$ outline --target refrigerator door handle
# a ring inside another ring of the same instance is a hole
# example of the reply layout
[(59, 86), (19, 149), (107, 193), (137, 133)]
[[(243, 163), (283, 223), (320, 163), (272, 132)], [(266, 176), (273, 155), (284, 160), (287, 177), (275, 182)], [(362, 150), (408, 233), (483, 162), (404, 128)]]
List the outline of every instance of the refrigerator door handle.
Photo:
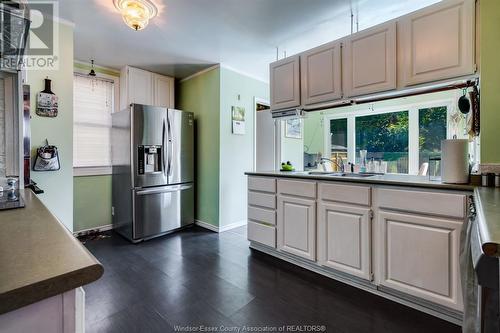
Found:
[(142, 196), (140, 195), (158, 194), (162, 193), (175, 192), (185, 190), (192, 188), (193, 185), (178, 185), (174, 186), (169, 186), (165, 187), (148, 189), (136, 191), (136, 195)]
[(168, 114), (167, 118), (168, 132), (168, 157), (167, 164), (168, 166), (167, 171), (167, 175), (170, 176), (171, 175), (172, 161), (172, 151), (173, 147), (172, 140), (172, 129), (170, 121), (170, 117)]
[(162, 149), (163, 149), (161, 158), (162, 160), (162, 168), (164, 175), (165, 173), (165, 153), (166, 149), (165, 142), (165, 129), (166, 131), (165, 125), (165, 121), (163, 118), (162, 129)]

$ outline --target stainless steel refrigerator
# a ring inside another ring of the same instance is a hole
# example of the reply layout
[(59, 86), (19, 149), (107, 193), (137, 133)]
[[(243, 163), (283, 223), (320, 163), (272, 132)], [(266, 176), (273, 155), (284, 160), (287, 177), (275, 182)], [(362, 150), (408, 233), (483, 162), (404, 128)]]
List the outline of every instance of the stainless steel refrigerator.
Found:
[(112, 115), (112, 212), (114, 229), (132, 242), (137, 242), (161, 235), (194, 223), (194, 121), (193, 113), (179, 110), (135, 104)]

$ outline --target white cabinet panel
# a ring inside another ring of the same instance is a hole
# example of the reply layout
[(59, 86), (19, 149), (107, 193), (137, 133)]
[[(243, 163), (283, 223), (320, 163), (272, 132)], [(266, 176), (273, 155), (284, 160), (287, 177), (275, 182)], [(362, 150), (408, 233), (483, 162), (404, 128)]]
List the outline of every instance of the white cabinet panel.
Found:
[(316, 260), (316, 204), (315, 200), (302, 199), (283, 196), (278, 196), (277, 225), (277, 237), (278, 249), (310, 260)]
[(252, 190), (257, 191), (275, 193), (276, 191), (276, 180), (275, 178), (267, 177), (259, 177), (249, 176), (248, 179), (248, 190)]
[(251, 220), (263, 223), (274, 225), (276, 224), (276, 214), (275, 210), (271, 209), (263, 208), (252, 206), (248, 206), (248, 219)]
[(260, 243), (271, 247), (276, 248), (276, 228), (272, 227), (262, 224), (253, 222), (248, 220), (247, 227), (247, 236), (248, 240)]
[(396, 22), (394, 21), (355, 34), (351, 36), (344, 41), (345, 45), (343, 52), (343, 88), (345, 96), (355, 96), (394, 89), (396, 88)]
[(346, 203), (359, 205), (363, 205), (367, 206), (371, 205), (371, 186), (355, 185), (349, 185), (327, 182), (319, 183), (318, 187), (319, 199), (324, 200), (333, 201)]
[(278, 194), (285, 194), (289, 195), (306, 197), (311, 198), (316, 198), (316, 182), (312, 181), (292, 180), (288, 180), (278, 179), (277, 184), (277, 188)]
[(301, 103), (300, 98), (300, 57), (297, 55), (280, 60), (270, 64), (270, 86), (271, 90), (270, 94), (271, 98), (271, 109), (275, 110), (299, 107)]
[(149, 105), (153, 105), (152, 78), (152, 73), (147, 71), (131, 67), (128, 67), (128, 77), (127, 81), (128, 89), (128, 104), (134, 103), (141, 104)]
[(466, 217), (466, 203), (467, 199), (464, 194), (409, 190), (386, 188), (379, 188), (377, 191), (377, 201), (380, 208), (411, 212), (444, 216), (462, 219)]
[(379, 264), (379, 277), (381, 285), (457, 310), (463, 310), (459, 271), (459, 239), (462, 221), (425, 217), (409, 214), (380, 211), (377, 216), (380, 229)]
[(474, 62), (474, 0), (455, 0), (453, 1), (446, 1), (405, 16), (398, 24), (400, 35), (399, 51), (402, 55), (402, 63), (401, 67), (403, 84), (405, 86), (445, 79), (473, 73), (475, 69)]
[(277, 208), (276, 207), (276, 196), (273, 194), (263, 193), (251, 191), (248, 191), (248, 205), (258, 206), (273, 209)]
[(371, 228), (370, 209), (366, 208), (351, 207), (321, 202), (318, 206), (318, 261), (321, 265), (333, 268), (368, 280), (371, 274)]
[(332, 42), (305, 52), (300, 55), (301, 63), (301, 84), (302, 104), (307, 105), (335, 100), (342, 98), (341, 79), (341, 44), (338, 42)]
[(165, 76), (153, 73), (152, 75), (153, 83), (153, 105), (162, 107), (171, 108), (175, 108), (174, 99), (174, 79), (170, 77)]

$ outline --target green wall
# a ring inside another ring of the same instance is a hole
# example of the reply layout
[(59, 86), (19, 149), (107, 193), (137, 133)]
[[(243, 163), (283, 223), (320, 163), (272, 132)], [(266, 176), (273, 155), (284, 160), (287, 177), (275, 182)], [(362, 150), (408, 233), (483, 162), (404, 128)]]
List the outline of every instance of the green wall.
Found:
[[(31, 136), (32, 156), (35, 156), (36, 149), (44, 144), (46, 139), (52, 144), (57, 146), (59, 150), (61, 169), (57, 171), (45, 172), (37, 172), (31, 171), (31, 177), (45, 193), (37, 195), (41, 200), (56, 217), (71, 231), (73, 230), (73, 170), (72, 166), (73, 154), (73, 27), (65, 24), (54, 22), (59, 25), (59, 70), (32, 70), (27, 72), (27, 82), (30, 86), (31, 92)], [(59, 112), (57, 118), (47, 118), (36, 115), (36, 95), (44, 89), (44, 79), (47, 77), (52, 80), (52, 90), (59, 98)]]
[(219, 160), (220, 156), (219, 139), (220, 127), (219, 129), (220, 91), (220, 68), (215, 68), (185, 81), (181, 81), (177, 88), (177, 107), (182, 110), (194, 112), (195, 116), (195, 128), (196, 138), (195, 142), (196, 158), (195, 164), (196, 175), (195, 179), (196, 183), (195, 215), (195, 219), (217, 226), (219, 225)]
[[(220, 71), (221, 82), (220, 97), (220, 164), (219, 168), (220, 188), (220, 201), (219, 205), (220, 213), (220, 227), (238, 223), (245, 223), (247, 218), (247, 179), (244, 173), (253, 169), (254, 155), (254, 137), (255, 97), (269, 100), (269, 85), (263, 82), (238, 73), (221, 66)], [(245, 107), (245, 135), (232, 135), (232, 127), (231, 110), (232, 106)]]
[(499, 55), (500, 51), (500, 0), (481, 0), (480, 5), (480, 35), (479, 39), (480, 51), (481, 91), (481, 98), (480, 102), (481, 112), (481, 163), (500, 163), (500, 149), (498, 145), (499, 139), (498, 133), (500, 129), (500, 59)]
[[(196, 214), (195, 218), (199, 221), (208, 223), (220, 228), (234, 224), (246, 222), (246, 181), (245, 172), (253, 169), (254, 151), (254, 115), (255, 111), (254, 102), (255, 97), (268, 100), (269, 88), (268, 84), (233, 71), (222, 66), (219, 66), (201, 74), (180, 82), (177, 88), (177, 107), (183, 110), (194, 112), (196, 123), (196, 182), (197, 186), (196, 201)], [(246, 133), (242, 135), (232, 135), (232, 127), (231, 110), (232, 106), (245, 107), (245, 123)]]
[(112, 223), (111, 216), (111, 175), (104, 175), (102, 176), (81, 176), (73, 178), (74, 188), (74, 232), (78, 231), (97, 228), (108, 225)]
[[(74, 204), (73, 208), (74, 230), (76, 232), (84, 230), (94, 229), (112, 224), (111, 207), (111, 195), (112, 189), (111, 184), (111, 175), (101, 175), (99, 176), (74, 176), (73, 181)], [(105, 74), (119, 77), (120, 73), (114, 70), (101, 67), (95, 65), (95, 71), (99, 74)], [(74, 62), (74, 71), (78, 70), (86, 72), (91, 68), (89, 64), (80, 62)], [(119, 96), (115, 96), (115, 101), (119, 101)]]

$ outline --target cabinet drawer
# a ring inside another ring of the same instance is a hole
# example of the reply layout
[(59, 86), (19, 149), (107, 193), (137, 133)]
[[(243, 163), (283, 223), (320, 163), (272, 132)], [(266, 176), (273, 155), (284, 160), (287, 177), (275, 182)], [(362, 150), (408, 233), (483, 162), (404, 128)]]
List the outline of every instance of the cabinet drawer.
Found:
[(279, 194), (291, 195), (312, 198), (316, 198), (316, 182), (309, 181), (281, 180), (277, 180), (278, 184), (277, 186)]
[(378, 189), (377, 195), (378, 207), (402, 211), (445, 216), (463, 219), (466, 214), (466, 196), (462, 194), (445, 193), (437, 192), (415, 191), (411, 191), (391, 189)]
[(275, 225), (276, 223), (276, 215), (275, 211), (270, 209), (262, 208), (252, 206), (248, 206), (248, 219), (253, 220), (259, 222)]
[(248, 180), (248, 190), (260, 191), (265, 192), (275, 193), (276, 191), (276, 182), (275, 178), (261, 177), (249, 177)]
[(319, 183), (319, 189), (318, 189), (320, 200), (326, 200), (354, 204), (370, 206), (371, 202), (371, 188), (367, 186), (361, 186), (349, 185), (326, 183)]
[(276, 208), (276, 198), (274, 194), (270, 194), (251, 191), (249, 191), (248, 194), (248, 204), (250, 205), (264, 207), (274, 209)]
[(276, 229), (273, 227), (250, 221), (248, 221), (247, 228), (247, 236), (248, 240), (260, 243), (271, 247), (276, 248)]

